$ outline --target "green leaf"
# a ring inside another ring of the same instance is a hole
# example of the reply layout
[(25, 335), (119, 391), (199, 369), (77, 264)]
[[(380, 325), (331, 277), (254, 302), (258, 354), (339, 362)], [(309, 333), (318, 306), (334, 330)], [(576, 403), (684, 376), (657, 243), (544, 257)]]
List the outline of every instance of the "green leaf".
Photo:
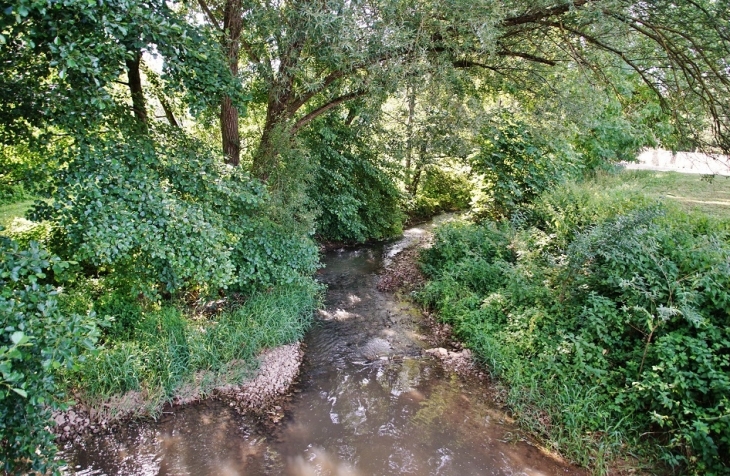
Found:
[(15, 331), (11, 336), (11, 340), (16, 346), (18, 345), (22, 345), (28, 342), (30, 340), (29, 339), (24, 333), (20, 331)]
[(13, 391), (19, 395), (24, 398), (27, 398), (28, 396), (26, 391), (22, 389), (18, 388), (12, 388)]

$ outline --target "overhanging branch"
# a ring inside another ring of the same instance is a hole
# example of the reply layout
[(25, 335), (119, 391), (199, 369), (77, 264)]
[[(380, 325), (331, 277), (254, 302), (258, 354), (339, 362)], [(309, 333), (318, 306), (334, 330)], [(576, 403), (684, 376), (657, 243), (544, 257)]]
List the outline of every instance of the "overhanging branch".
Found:
[(518, 16), (507, 18), (502, 21), (503, 26), (508, 27), (512, 27), (535, 22), (555, 16), (561, 15), (568, 12), (573, 9), (583, 6), (595, 0), (576, 0), (576, 1), (562, 5), (544, 9)]
[(516, 52), (504, 50), (497, 52), (497, 55), (502, 56), (506, 56), (517, 57), (522, 58), (527, 60), (544, 64), (551, 66), (555, 66), (557, 63), (556, 61), (534, 55), (527, 53), (520, 52)]
[(364, 90), (359, 90), (333, 99), (326, 104), (310, 112), (297, 121), (292, 128), (292, 134), (296, 134), (301, 128), (319, 116), (343, 103), (364, 95), (368, 92)]

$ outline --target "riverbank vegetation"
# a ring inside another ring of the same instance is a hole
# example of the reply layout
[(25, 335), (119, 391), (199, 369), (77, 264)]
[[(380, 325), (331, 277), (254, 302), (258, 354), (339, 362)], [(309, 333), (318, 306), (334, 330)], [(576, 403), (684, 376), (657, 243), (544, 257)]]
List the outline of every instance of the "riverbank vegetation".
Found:
[[(41, 2), (15, 0), (0, 12), (0, 228), (2, 261), (0, 276), (0, 456), (5, 472), (53, 470), (50, 414), (76, 398), (87, 404), (130, 390), (144, 393), (152, 406), (174, 398), (177, 390), (201, 371), (224, 376), (230, 360), (249, 359), (262, 348), (297, 339), (322, 292), (313, 277), (319, 265), (317, 241), (360, 242), (397, 235), (406, 224), (440, 212), (470, 207), (477, 220), (511, 220), (514, 235), (523, 227), (569, 227), (549, 246), (570, 247), (573, 237), (616, 217), (565, 209), (565, 224), (538, 224), (553, 217), (550, 210), (523, 212), (563, 182), (600, 171), (650, 145), (727, 152), (730, 87), (727, 72), (729, 11), (721, 1), (628, 2), (609, 0), (477, 2), (352, 1), (303, 2), (114, 0), (98, 3), (76, 0)], [(637, 212), (637, 229), (651, 226), (640, 217), (682, 221), (671, 211)], [(691, 225), (720, 236), (713, 223)], [(584, 238), (585, 253), (594, 253), (592, 238)], [(696, 242), (668, 236), (692, 247)], [(219, 302), (215, 312), (201, 312)]]
[(454, 223), (438, 230), (433, 247), (422, 253), (423, 267), (430, 280), (418, 297), (435, 311), (476, 354), (490, 372), (507, 386), (506, 402), (525, 426), (543, 437), (551, 447), (599, 473), (608, 474), (619, 469), (618, 465), (636, 466), (658, 460), (676, 470), (702, 474), (725, 474), (729, 468), (730, 340), (728, 325), (730, 302), (730, 222), (722, 205), (714, 205), (715, 214), (684, 210), (685, 201), (657, 200), (658, 194), (674, 196), (676, 182), (693, 183), (699, 198), (712, 186), (720, 194), (730, 191), (727, 182), (704, 184), (699, 176), (649, 172), (625, 172), (579, 183), (569, 183), (540, 194), (532, 201), (512, 209), (508, 220)]

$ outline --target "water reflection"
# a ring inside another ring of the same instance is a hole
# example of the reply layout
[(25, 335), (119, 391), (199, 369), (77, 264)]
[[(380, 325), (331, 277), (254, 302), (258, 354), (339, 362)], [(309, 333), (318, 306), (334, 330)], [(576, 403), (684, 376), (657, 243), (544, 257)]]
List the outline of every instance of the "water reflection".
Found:
[(510, 443), (505, 435), (519, 433), (487, 398), (483, 383), (467, 381), (444, 371), (438, 362), (423, 355), (422, 318), (411, 306), (376, 290), (377, 273), (385, 259), (425, 233), (423, 228), (407, 232), (404, 240), (390, 244), (329, 252), (317, 278), (329, 285), (326, 307), (305, 340), (306, 356), (298, 394), (293, 399), (284, 421), (274, 430), (263, 430), (252, 418), (241, 416), (219, 401), (185, 407), (164, 415), (158, 422), (134, 423), (114, 433), (91, 437), (84, 442), (67, 447), (64, 454), (72, 463), (68, 472), (80, 474), (249, 475), (509, 475), (514, 474), (537, 475), (574, 474), (578, 472), (544, 455), (538, 448), (526, 443)]

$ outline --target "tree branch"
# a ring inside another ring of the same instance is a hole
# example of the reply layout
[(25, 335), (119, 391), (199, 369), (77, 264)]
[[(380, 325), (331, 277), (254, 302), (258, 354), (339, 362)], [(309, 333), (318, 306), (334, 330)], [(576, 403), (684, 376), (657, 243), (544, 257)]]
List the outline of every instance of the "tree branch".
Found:
[(657, 87), (645, 74), (647, 73), (626, 56), (625, 52), (618, 49), (607, 44), (595, 37), (579, 30), (567, 26), (563, 24), (550, 23), (546, 22), (545, 25), (569, 32), (581, 38), (599, 48), (612, 53), (618, 56), (640, 76), (645, 84), (653, 91), (663, 108), (668, 111), (671, 110), (666, 100)]
[(215, 17), (205, 1), (206, 0), (198, 0), (198, 3), (208, 19), (216, 29), (221, 31), (223, 30), (221, 26)]
[(497, 52), (497, 55), (502, 56), (509, 56), (522, 58), (527, 60), (544, 64), (551, 66), (555, 66), (557, 63), (556, 61), (540, 57), (528, 53), (518, 52), (514, 52), (505, 50)]
[(296, 134), (301, 128), (319, 116), (343, 103), (364, 95), (368, 92), (364, 90), (359, 90), (354, 92), (338, 97), (323, 105), (307, 114), (297, 121), (292, 128), (292, 134)]
[(596, 0), (575, 0), (574, 2), (541, 10), (535, 12), (514, 17), (507, 18), (501, 22), (504, 27), (511, 27), (539, 21), (550, 17), (564, 14), (575, 8), (578, 8)]
[(451, 63), (456, 68), (464, 68), (477, 67), (494, 71), (495, 72), (499, 72), (495, 67), (479, 62), (468, 60), (458, 60)]
[(301, 96), (300, 98), (292, 102), (287, 108), (287, 112), (292, 115), (317, 94), (325, 89), (337, 80), (345, 76), (349, 72), (342, 70), (331, 73), (323, 79), (322, 84)]

